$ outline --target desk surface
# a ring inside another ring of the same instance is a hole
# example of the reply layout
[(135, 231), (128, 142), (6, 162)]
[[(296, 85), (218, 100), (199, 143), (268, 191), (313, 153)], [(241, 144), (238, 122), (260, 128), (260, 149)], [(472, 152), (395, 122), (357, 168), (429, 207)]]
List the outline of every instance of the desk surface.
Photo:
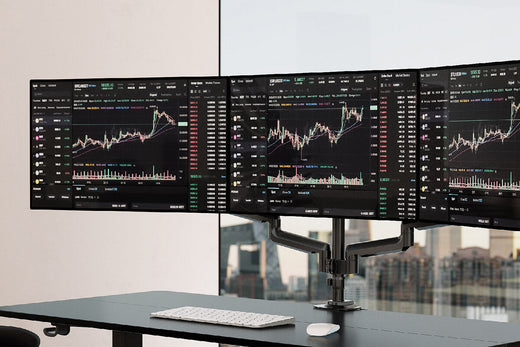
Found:
[[(399, 346), (492, 346), (520, 340), (520, 331), (517, 324), (500, 323), (421, 315), (364, 310), (353, 312), (332, 312), (313, 309), (312, 305), (305, 303), (281, 302), (169, 292), (145, 292), (138, 293), (0, 307), (0, 316), (76, 326), (197, 340), (241, 345), (262, 346)], [(293, 315), (297, 324), (263, 329), (250, 329), (152, 318), (148, 315), (152, 312), (186, 305), (276, 314)], [(306, 326), (314, 322), (333, 322), (341, 325), (340, 331), (326, 337), (309, 337), (306, 333)]]

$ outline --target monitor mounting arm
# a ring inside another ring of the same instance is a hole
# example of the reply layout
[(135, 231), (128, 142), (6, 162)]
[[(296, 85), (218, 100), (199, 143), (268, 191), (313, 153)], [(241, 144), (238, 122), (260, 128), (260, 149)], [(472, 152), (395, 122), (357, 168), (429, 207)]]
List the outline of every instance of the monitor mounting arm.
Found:
[(318, 267), (320, 272), (327, 272), (328, 266), (328, 262), (331, 253), (329, 244), (318, 240), (283, 231), (281, 228), (281, 219), (277, 216), (253, 215), (240, 215), (240, 217), (261, 222), (267, 222), (269, 225), (269, 237), (272, 241), (290, 248), (310, 253), (318, 253)]
[(413, 222), (402, 222), (401, 227), (401, 232), (399, 236), (390, 238), (363, 242), (351, 244), (345, 247), (345, 262), (341, 262), (336, 265), (341, 269), (338, 271), (348, 274), (359, 273), (359, 257), (367, 257), (405, 251), (409, 248), (414, 245), (414, 229), (419, 229), (430, 228), (438, 225), (429, 223)]
[(414, 229), (430, 228), (440, 226), (433, 224), (410, 221), (410, 222), (403, 221), (401, 225), (401, 234), (397, 237), (363, 242), (345, 245), (345, 223), (344, 218), (332, 218), (332, 235), (331, 246), (327, 243), (310, 238), (283, 231), (281, 227), (281, 221), (279, 216), (256, 215), (239, 215), (248, 219), (269, 223), (269, 238), (276, 243), (298, 250), (318, 254), (318, 271), (327, 273), (331, 276), (327, 280), (327, 284), (332, 287), (332, 299), (325, 304), (314, 306), (318, 308), (327, 309), (356, 310), (361, 308), (351, 300), (344, 300), (344, 293), (345, 275), (359, 273), (359, 258), (391, 253), (405, 251), (414, 244)]

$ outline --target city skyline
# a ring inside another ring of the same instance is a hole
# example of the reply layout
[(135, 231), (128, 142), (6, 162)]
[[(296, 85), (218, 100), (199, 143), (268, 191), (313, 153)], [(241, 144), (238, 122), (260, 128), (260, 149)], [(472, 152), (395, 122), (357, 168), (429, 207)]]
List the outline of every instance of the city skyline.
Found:
[[(344, 289), (345, 298), (351, 299), (366, 309), (436, 315), (485, 320), (516, 322), (520, 321), (520, 280), (520, 235), (512, 231), (479, 229), (481, 241), (471, 236), (470, 242), (463, 242), (463, 234), (473, 233), (475, 229), (465, 229), (459, 225), (433, 228), (422, 232), (422, 241), (406, 251), (365, 258), (361, 259), (359, 273), (347, 276)], [(273, 300), (286, 300), (320, 302), (331, 298), (331, 289), (327, 285), (327, 274), (318, 271), (317, 256), (279, 246), (268, 240), (268, 230), (267, 225), (233, 217), (223, 220), (223, 224), (233, 224), (221, 228), (221, 275), (221, 294)], [(345, 242), (350, 244), (383, 237), (395, 236), (395, 231), (389, 233), (390, 225), (400, 226), (396, 223), (372, 223), (367, 220), (352, 220), (346, 223), (346, 229), (352, 231), (345, 236)], [(331, 231), (328, 219), (308, 219), (305, 230), (301, 228), (302, 218), (283, 218), (282, 229), (330, 243)]]
[[(302, 277), (307, 276), (308, 258), (308, 254), (304, 252), (294, 250), (284, 246), (278, 245), (278, 251), (280, 262), (280, 270), (283, 284), (288, 284), (290, 275)], [(291, 217), (282, 217), (282, 227), (284, 231), (306, 236), (312, 231), (331, 231), (331, 218)], [(489, 229), (469, 227), (461, 227), (462, 231), (461, 248), (478, 247), (489, 249)], [(372, 240), (397, 236), (399, 235), (401, 222), (393, 221), (374, 221), (370, 220), (369, 222)], [(249, 220), (235, 215), (225, 214), (221, 214), (221, 227), (237, 225), (252, 222)], [(415, 230), (415, 242), (423, 247), (425, 246), (427, 230)], [(230, 263), (239, 261), (231, 255), (230, 255)], [(346, 219), (346, 229), (348, 234), (348, 219)]]

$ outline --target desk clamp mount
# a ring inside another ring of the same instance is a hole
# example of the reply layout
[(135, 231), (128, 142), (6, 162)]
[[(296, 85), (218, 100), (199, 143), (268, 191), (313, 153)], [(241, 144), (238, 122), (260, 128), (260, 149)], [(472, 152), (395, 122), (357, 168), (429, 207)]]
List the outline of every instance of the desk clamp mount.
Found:
[(52, 323), (53, 327), (44, 328), (43, 331), (46, 336), (51, 337), (56, 337), (57, 335), (61, 335), (65, 336), (69, 334), (70, 332), (70, 326), (61, 324), (56, 324)]
[(332, 287), (332, 299), (324, 304), (313, 305), (319, 309), (341, 310), (348, 311), (362, 309), (351, 300), (344, 300), (345, 275), (359, 273), (359, 258), (405, 251), (414, 244), (414, 229), (432, 228), (435, 224), (415, 222), (401, 222), (401, 234), (397, 237), (363, 242), (345, 245), (345, 218), (332, 218), (332, 235), (331, 244), (321, 241), (291, 233), (282, 230), (280, 217), (257, 215), (240, 215), (245, 218), (269, 223), (269, 238), (274, 242), (301, 251), (318, 254), (318, 271), (330, 274), (326, 284)]

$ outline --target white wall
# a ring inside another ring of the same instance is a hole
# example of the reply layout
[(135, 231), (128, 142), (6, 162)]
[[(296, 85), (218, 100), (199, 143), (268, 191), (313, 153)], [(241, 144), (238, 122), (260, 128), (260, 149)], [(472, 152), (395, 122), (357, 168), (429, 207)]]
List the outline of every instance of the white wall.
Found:
[[(169, 290), (213, 294), (218, 293), (218, 219), (216, 215), (137, 213), (29, 211), (29, 78), (123, 77), (157, 76), (218, 75), (218, 2), (214, 0), (183, 1), (161, 0), (148, 1), (98, 0), (81, 1), (61, 0), (46, 1), (0, 0), (0, 98), (1, 104), (0, 169), (0, 305), (4, 305), (151, 290)], [(0, 318), (0, 324), (26, 327), (40, 334), (43, 346), (111, 346), (111, 333), (104, 331), (74, 328), (68, 337), (46, 338), (40, 332), (47, 324)], [(145, 337), (145, 346), (177, 346), (179, 342), (168, 339)]]

